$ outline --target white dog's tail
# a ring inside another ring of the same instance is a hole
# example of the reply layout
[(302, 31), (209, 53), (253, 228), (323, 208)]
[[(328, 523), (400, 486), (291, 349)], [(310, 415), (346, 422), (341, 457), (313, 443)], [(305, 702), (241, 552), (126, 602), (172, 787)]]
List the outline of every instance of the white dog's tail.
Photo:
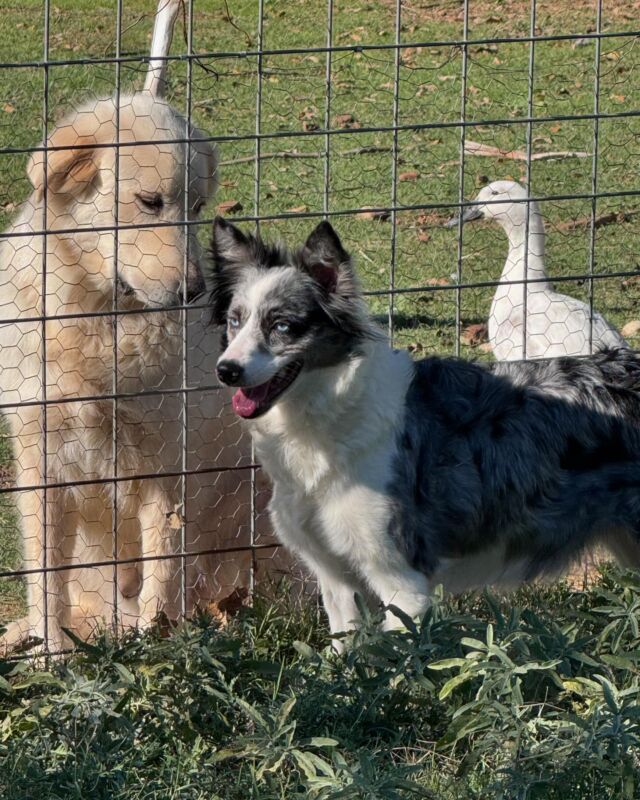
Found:
[(176, 19), (184, 0), (159, 0), (154, 26), (150, 54), (149, 66), (143, 90), (150, 93), (155, 97), (164, 97), (166, 90), (167, 57), (169, 53), (173, 35), (173, 31)]

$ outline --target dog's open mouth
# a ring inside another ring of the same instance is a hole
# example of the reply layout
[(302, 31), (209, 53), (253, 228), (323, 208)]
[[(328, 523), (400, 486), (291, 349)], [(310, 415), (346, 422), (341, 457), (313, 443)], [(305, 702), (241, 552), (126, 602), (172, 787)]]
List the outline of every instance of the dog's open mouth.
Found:
[(237, 390), (232, 399), (232, 405), (235, 412), (238, 416), (248, 419), (253, 419), (267, 412), (274, 403), (293, 382), (300, 372), (302, 367), (302, 362), (297, 361), (289, 364), (268, 381), (257, 386), (241, 388)]

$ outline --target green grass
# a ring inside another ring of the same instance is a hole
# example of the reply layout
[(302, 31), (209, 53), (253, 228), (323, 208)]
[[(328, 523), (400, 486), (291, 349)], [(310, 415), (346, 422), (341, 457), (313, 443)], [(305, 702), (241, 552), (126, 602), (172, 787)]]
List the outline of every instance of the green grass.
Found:
[[(220, 137), (250, 137), (222, 140), (222, 185), (216, 202), (234, 199), (244, 206), (240, 215), (314, 212), (322, 209), (324, 157), (325, 63), (322, 52), (263, 56), (261, 132), (284, 137), (263, 140), (262, 155), (294, 150), (308, 158), (262, 160), (260, 194), (255, 208), (255, 164), (239, 160), (253, 155), (258, 64), (255, 56), (204, 58), (193, 66), (193, 117), (204, 130)], [(458, 202), (460, 130), (462, 50), (447, 44), (463, 36), (458, 2), (444, 0), (436, 4), (405, 3), (402, 42), (439, 41), (439, 47), (406, 48), (401, 54), (398, 119), (401, 126), (450, 123), (448, 128), (402, 129), (398, 136), (399, 173), (418, 172), (417, 179), (398, 183), (399, 206), (448, 204)], [(456, 231), (441, 228), (452, 210), (442, 208), (424, 218), (420, 210), (398, 213), (394, 277), (396, 288), (425, 288), (423, 293), (397, 297), (397, 344), (419, 343), (425, 352), (456, 352), (456, 289), (430, 286), (430, 278), (451, 280), (457, 269)], [(466, 118), (478, 123), (466, 129), (467, 138), (508, 149), (525, 149), (526, 124), (490, 125), (489, 121), (527, 116), (529, 44), (517, 43), (469, 46)], [(393, 134), (347, 130), (330, 138), (329, 207), (333, 212), (390, 204)], [(337, 52), (332, 57), (331, 128), (339, 127), (338, 116), (350, 113), (362, 128), (393, 124), (394, 51), (379, 49), (362, 52)], [(570, 41), (538, 42), (535, 47), (533, 117), (593, 113), (595, 44)], [(621, 278), (606, 278), (607, 273), (636, 270), (640, 203), (632, 196), (599, 200), (597, 215), (611, 210), (632, 212), (628, 222), (600, 227), (596, 230), (595, 255), (595, 306), (619, 326), (635, 316), (638, 287), (624, 288)], [(115, 44), (115, 1), (62, 0), (51, 8), (51, 59), (112, 56)], [(42, 69), (0, 70), (0, 97), (7, 98), (10, 114), (0, 108), (0, 146), (36, 145), (42, 130)], [(256, 50), (257, 40), (257, 0), (234, 1), (232, 25), (220, 0), (195, 2), (194, 49), (199, 53)], [(582, 275), (590, 269), (588, 224), (569, 230), (566, 223), (590, 215), (590, 200), (559, 200), (542, 203), (548, 229), (548, 269), (553, 276)], [(637, 144), (640, 120), (628, 117), (599, 122), (598, 191), (637, 191), (640, 160)], [(268, 49), (322, 47), (325, 43), (324, 2), (276, 0), (265, 5), (263, 44)], [(634, 110), (640, 106), (640, 82), (633, 80), (640, 58), (633, 36), (603, 40), (600, 61), (600, 110), (605, 113)], [(336, 225), (357, 258), (367, 289), (387, 290), (391, 280), (391, 225), (348, 216), (336, 218)], [(335, 4), (333, 42), (337, 45), (393, 43), (395, 3), (349, 0)], [(85, 96), (111, 93), (115, 78), (114, 65), (55, 66), (49, 70), (49, 124)], [(9, 4), (0, 22), (0, 58), (16, 61), (41, 58), (43, 29), (41, 0)], [(465, 230), (461, 265), (463, 283), (498, 280), (507, 246), (502, 231), (485, 224)], [(537, 196), (584, 194), (591, 191), (592, 158), (534, 162), (531, 188)], [(528, 35), (528, 2), (470, 4), (469, 38)], [(593, 152), (593, 121), (534, 122), (533, 151), (564, 150)], [(583, 33), (595, 27), (593, 2), (539, 3), (538, 26), (542, 35)], [(469, 156), (466, 160), (464, 195), (470, 199), (486, 179), (526, 177), (522, 162)], [(136, 0), (124, 4), (122, 51), (126, 54), (146, 53), (152, 23), (149, 3)], [(2, 157), (0, 164), (0, 211), (7, 222), (15, 204), (28, 195), (24, 155)], [(492, 294), (490, 288), (464, 289), (460, 294), (461, 326), (486, 319)], [(603, 31), (626, 31), (638, 27), (631, 0), (604, 9)], [(313, 222), (295, 218), (264, 223), (264, 233), (301, 239)], [(170, 72), (170, 100), (184, 109), (186, 65), (173, 63)], [(135, 62), (122, 65), (123, 86), (141, 86), (145, 65)], [(587, 298), (587, 283), (559, 283), (559, 289)], [(387, 313), (390, 298), (385, 294), (371, 302), (377, 314)], [(174, 52), (185, 52), (181, 30), (175, 35)], [(354, 150), (373, 146), (383, 151), (353, 154)], [(302, 137), (304, 125), (319, 129)], [(207, 239), (209, 224), (203, 223), (202, 236)], [(479, 355), (463, 345), (462, 354)]]
[[(0, 493), (0, 570), (12, 570), (19, 569), (21, 565), (21, 554), (18, 516), (11, 493)], [(26, 610), (25, 603), (25, 589), (23, 581), (19, 578), (5, 578), (0, 581), (0, 621), (17, 618)], [(4, 420), (0, 417), (0, 488), (10, 487), (13, 482), (10, 441)]]
[(153, 633), (117, 641), (105, 636), (68, 659), (39, 669), (37, 665), (0, 663), (0, 785), (0, 796), (18, 800), (40, 796), (52, 800), (168, 800), (295, 800), (430, 798), (434, 800), (632, 800), (640, 797), (639, 581), (637, 575), (605, 573), (603, 581), (583, 594), (563, 586), (528, 589), (507, 597), (468, 596), (454, 602), (437, 599), (420, 625), (403, 632), (381, 634), (371, 618), (349, 643), (346, 655), (336, 657), (310, 603), (299, 605), (285, 585), (275, 598), (260, 598), (225, 630), (217, 630), (205, 616), (163, 638)]

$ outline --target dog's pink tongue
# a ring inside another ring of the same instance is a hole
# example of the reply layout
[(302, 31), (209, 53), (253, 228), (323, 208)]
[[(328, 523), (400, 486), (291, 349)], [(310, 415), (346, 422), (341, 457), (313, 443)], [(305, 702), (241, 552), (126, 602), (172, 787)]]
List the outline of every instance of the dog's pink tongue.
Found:
[(237, 415), (244, 418), (248, 418), (252, 416), (257, 409), (257, 402), (246, 395), (242, 389), (238, 389), (232, 398), (232, 407)]
[(232, 407), (237, 415), (244, 418), (249, 418), (253, 416), (267, 396), (269, 387), (269, 382), (256, 387), (238, 389), (232, 398)]

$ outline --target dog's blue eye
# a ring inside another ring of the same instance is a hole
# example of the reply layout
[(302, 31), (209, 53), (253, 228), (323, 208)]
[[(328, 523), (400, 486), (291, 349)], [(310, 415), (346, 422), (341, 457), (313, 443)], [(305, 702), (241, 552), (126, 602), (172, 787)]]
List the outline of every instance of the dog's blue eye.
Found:
[(279, 333), (283, 333), (281, 334), (287, 333), (290, 331), (290, 327), (289, 323), (283, 322), (279, 322), (275, 324), (274, 329)]
[(235, 317), (231, 317), (228, 319), (228, 323), (231, 328), (238, 328), (240, 325), (240, 320)]

